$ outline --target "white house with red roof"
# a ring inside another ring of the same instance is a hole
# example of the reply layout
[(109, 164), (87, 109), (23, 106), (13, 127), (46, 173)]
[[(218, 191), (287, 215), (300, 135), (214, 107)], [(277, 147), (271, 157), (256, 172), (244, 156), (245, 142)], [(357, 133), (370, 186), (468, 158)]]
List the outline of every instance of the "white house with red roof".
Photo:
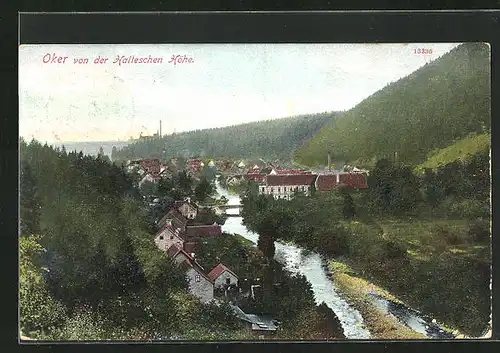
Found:
[(180, 248), (183, 248), (184, 241), (181, 233), (180, 228), (175, 228), (173, 225), (171, 220), (167, 220), (163, 225), (158, 231), (155, 236), (154, 241), (158, 248), (164, 251), (168, 251), (171, 246), (174, 245)]
[(268, 174), (264, 180), (264, 185), (259, 185), (259, 194), (271, 195), (276, 199), (283, 199), (290, 200), (293, 196), (295, 192), (300, 192), (308, 196), (310, 196), (311, 188), (316, 179), (316, 175), (312, 174)]
[(224, 265), (220, 263), (212, 269), (208, 274), (208, 276), (213, 283), (215, 288), (220, 288), (226, 286), (235, 285), (233, 286), (238, 286), (238, 276)]
[(192, 255), (174, 245), (173, 245), (168, 249), (167, 253), (174, 261), (178, 265), (185, 270), (188, 282), (189, 291), (197, 297), (198, 297), (201, 302), (206, 303), (214, 299), (214, 285), (212, 280), (204, 273), (204, 269), (198, 264)]

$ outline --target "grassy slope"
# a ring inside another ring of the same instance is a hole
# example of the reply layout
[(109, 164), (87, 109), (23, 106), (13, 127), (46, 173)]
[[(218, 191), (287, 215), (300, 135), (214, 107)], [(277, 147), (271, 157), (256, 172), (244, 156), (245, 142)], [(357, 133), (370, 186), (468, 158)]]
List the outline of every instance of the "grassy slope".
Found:
[(334, 160), (355, 161), (390, 156), (397, 152), (401, 161), (414, 164), (423, 162), (430, 150), (442, 148), (472, 132), (480, 132), (490, 127), (490, 86), (489, 47), (484, 44), (469, 43), (458, 47), (406, 77), (383, 88), (334, 121), (328, 124), (296, 151), (294, 158), (299, 164), (314, 165), (323, 164), (328, 152), (332, 154)]
[(426, 161), (414, 168), (416, 172), (422, 171), (427, 168), (433, 169), (447, 164), (457, 160), (464, 160), (476, 153), (484, 151), (489, 149), (491, 136), (487, 133), (483, 134), (473, 135), (463, 139), (459, 140), (445, 148), (436, 150), (429, 153), (427, 160)]
[[(467, 222), (462, 220), (377, 219), (371, 224), (356, 222), (346, 222), (345, 227), (350, 230), (350, 244), (358, 250), (349, 256), (348, 263), (363, 277), (386, 289), (413, 307), (434, 316), (438, 321), (446, 323), (471, 336), (480, 336), (489, 319), (489, 287), (488, 283), (490, 258), (488, 244), (475, 243), (467, 236)], [(389, 239), (407, 251), (408, 261), (386, 259), (380, 252), (380, 244)]]

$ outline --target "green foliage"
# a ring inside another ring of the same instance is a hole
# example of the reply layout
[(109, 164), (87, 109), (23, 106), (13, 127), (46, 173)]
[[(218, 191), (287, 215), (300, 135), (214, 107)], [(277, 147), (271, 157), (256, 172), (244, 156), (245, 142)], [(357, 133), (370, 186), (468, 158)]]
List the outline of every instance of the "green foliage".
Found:
[(491, 235), (490, 224), (486, 219), (478, 218), (473, 220), (469, 223), (468, 230), (468, 236), (473, 242), (482, 243), (489, 243), (491, 239)]
[(153, 195), (157, 195), (158, 193), (158, 185), (154, 182), (148, 181), (144, 181), (141, 185), (140, 190), (142, 195), (147, 196)]
[(20, 230), (22, 234), (38, 234), (40, 230), (40, 204), (38, 192), (35, 180), (30, 168), (29, 164), (23, 164), (21, 169), (20, 182)]
[(412, 173), (410, 167), (406, 166), (395, 165), (388, 160), (383, 159), (378, 161), (368, 177), (368, 182), (371, 205), (374, 212), (387, 212), (395, 214), (401, 214), (414, 208), (418, 200), (419, 188), (416, 177)]
[(196, 186), (194, 191), (196, 199), (197, 200), (201, 202), (214, 193), (214, 188), (210, 182), (204, 177), (202, 177)]
[(423, 163), (414, 168), (415, 173), (423, 172), (426, 168), (435, 169), (456, 161), (460, 161), (465, 162), (477, 154), (485, 151), (489, 152), (490, 146), (490, 141), (491, 137), (489, 133), (482, 134), (473, 134), (457, 141), (444, 148), (431, 151), (424, 163)]
[(53, 298), (47, 286), (43, 272), (47, 270), (37, 265), (40, 256), (45, 250), (39, 243), (39, 237), (31, 235), (29, 236), (21, 236), (19, 240), (19, 253), (20, 259), (19, 263), (20, 269), (19, 275), (20, 323), (21, 331), (33, 338), (46, 338), (49, 333), (62, 325), (66, 317), (66, 309), (63, 304)]
[(483, 133), (489, 130), (491, 117), (490, 106), (490, 50), (488, 44), (478, 43), (467, 43), (461, 45), (434, 61), (427, 64), (410, 75), (390, 84), (366, 99), (353, 108), (325, 126), (302, 146), (298, 148), (294, 156), (295, 161), (304, 165), (325, 165), (329, 152), (334, 160), (345, 161), (368, 160), (372, 158), (392, 158), (396, 153), (399, 161), (409, 164), (422, 163), (430, 151), (445, 147), (456, 140), (466, 137), (471, 132)]
[[(317, 132), (323, 125), (336, 117), (338, 113), (321, 113), (310, 116), (300, 116), (256, 122), (221, 128), (216, 128), (186, 132), (167, 136), (163, 138), (149, 141), (137, 141), (130, 145), (121, 149), (116, 153), (117, 157), (123, 160), (144, 157), (162, 157), (167, 158), (175, 156), (200, 156), (209, 155), (215, 158), (226, 157), (247, 158), (282, 159), (289, 160), (293, 150)], [(164, 148), (167, 153), (161, 153)]]

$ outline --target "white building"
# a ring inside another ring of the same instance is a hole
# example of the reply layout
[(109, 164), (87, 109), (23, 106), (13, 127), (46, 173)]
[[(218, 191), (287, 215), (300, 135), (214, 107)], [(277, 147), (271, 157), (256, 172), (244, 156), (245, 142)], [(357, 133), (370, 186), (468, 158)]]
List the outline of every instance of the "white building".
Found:
[(215, 288), (220, 288), (226, 286), (235, 285), (233, 286), (238, 286), (238, 276), (224, 265), (220, 263), (216, 266), (209, 272), (208, 276), (213, 283)]
[(177, 208), (178, 210), (185, 218), (190, 219), (195, 219), (197, 215), (198, 211), (197, 206), (192, 203), (191, 203), (189, 199), (186, 200), (181, 202), (176, 203)]
[(174, 262), (184, 269), (187, 277), (189, 291), (197, 297), (203, 303), (207, 303), (214, 299), (214, 285), (208, 276), (204, 274), (204, 270), (196, 261), (192, 256), (182, 249), (174, 245), (172, 245), (167, 252), (170, 257), (173, 258)]
[(172, 224), (171, 221), (167, 221), (157, 233), (154, 240), (156, 245), (160, 250), (167, 251), (173, 245), (179, 248), (183, 248), (184, 241), (181, 236), (179, 228), (175, 229)]
[(293, 196), (295, 192), (303, 193), (307, 196), (309, 196), (311, 191), (311, 187), (315, 181), (317, 175), (309, 174), (284, 174), (272, 175), (270, 174), (265, 177), (264, 184), (259, 186), (259, 194), (272, 195), (276, 199), (283, 199), (290, 200)]

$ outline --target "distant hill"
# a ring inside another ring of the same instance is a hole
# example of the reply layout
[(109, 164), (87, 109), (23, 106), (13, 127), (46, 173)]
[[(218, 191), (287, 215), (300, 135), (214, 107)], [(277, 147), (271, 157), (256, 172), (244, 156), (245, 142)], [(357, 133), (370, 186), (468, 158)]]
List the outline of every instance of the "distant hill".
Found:
[(129, 142), (123, 141), (91, 141), (85, 142), (49, 142), (46, 144), (61, 148), (64, 146), (67, 152), (74, 151), (81, 152), (86, 155), (97, 155), (101, 146), (105, 155), (111, 156), (113, 147), (120, 148), (125, 146), (129, 144)]
[(261, 121), (225, 127), (192, 131), (169, 135), (160, 139), (137, 141), (119, 150), (113, 158), (123, 160), (134, 158), (148, 157), (169, 158), (173, 156), (199, 156), (247, 158), (262, 158), (266, 159), (277, 158), (290, 161), (294, 150), (341, 113), (335, 112), (329, 112), (310, 115), (304, 115), (285, 118)]
[(466, 160), (473, 155), (480, 152), (488, 151), (490, 148), (491, 135), (486, 133), (484, 134), (473, 134), (467, 138), (461, 139), (450, 145), (442, 149), (433, 150), (429, 154), (428, 159), (414, 169), (417, 173), (422, 171), (427, 168), (434, 169), (458, 160)]
[(390, 84), (369, 97), (334, 121), (328, 124), (296, 151), (293, 159), (299, 164), (313, 166), (323, 164), (330, 152), (333, 162), (340, 161), (369, 163), (375, 159), (386, 157), (392, 158), (396, 152), (400, 161), (411, 164), (423, 163), (431, 150), (443, 148), (472, 132), (487, 132), (490, 128), (490, 50), (488, 45), (479, 43), (467, 43), (459, 46), (436, 60), (425, 65), (408, 76)]

